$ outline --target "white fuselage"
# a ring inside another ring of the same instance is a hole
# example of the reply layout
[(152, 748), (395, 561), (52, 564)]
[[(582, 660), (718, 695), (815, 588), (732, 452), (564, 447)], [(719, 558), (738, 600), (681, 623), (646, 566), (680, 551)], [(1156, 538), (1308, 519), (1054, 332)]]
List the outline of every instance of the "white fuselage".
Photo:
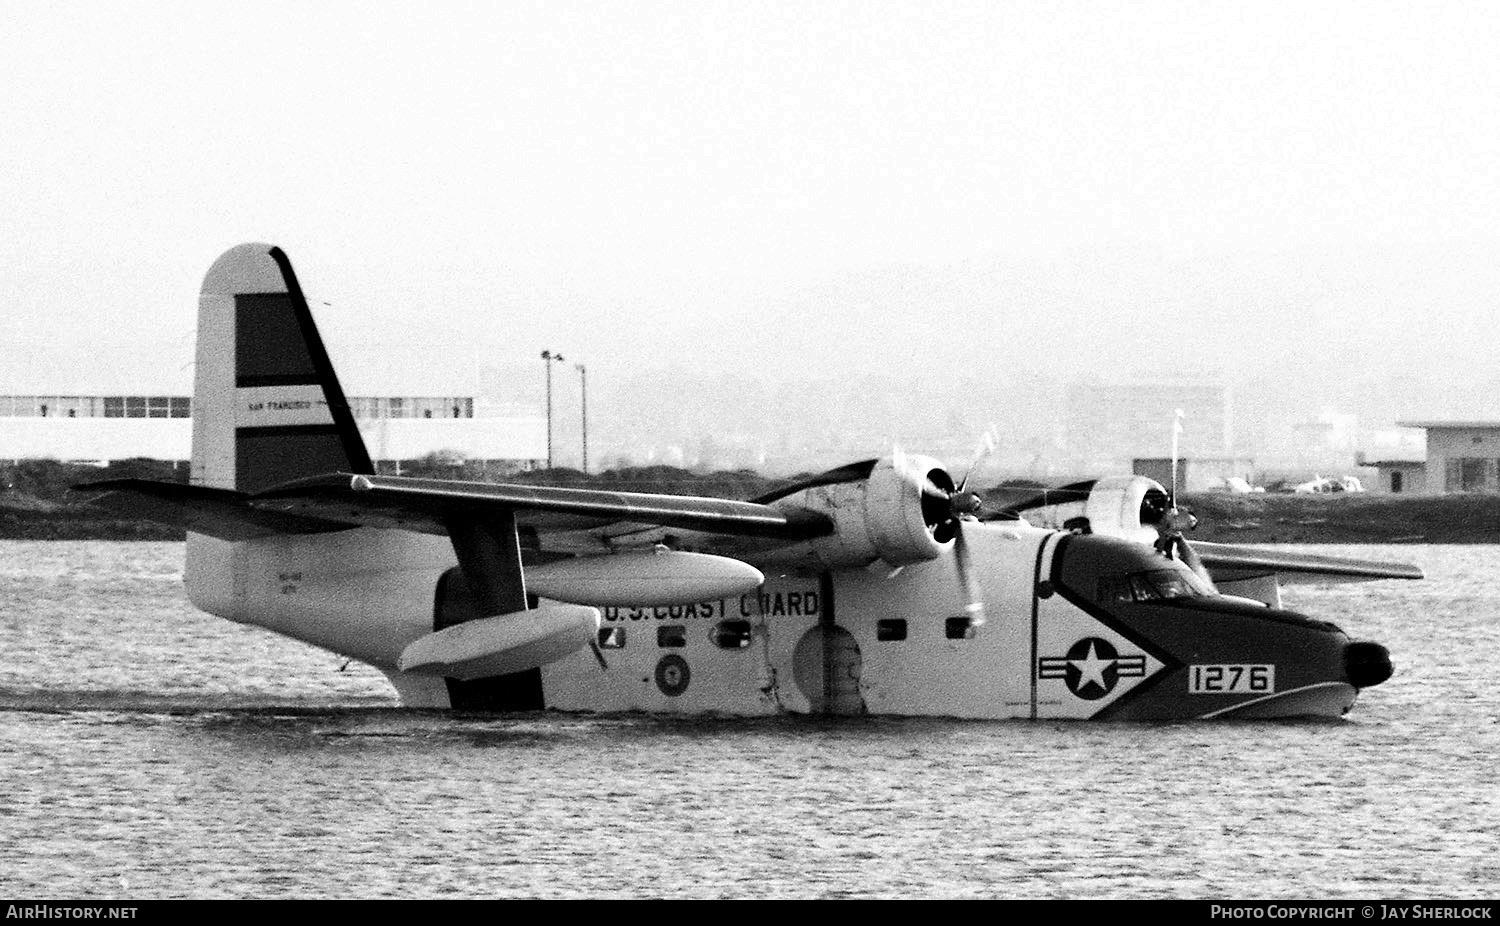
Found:
[[(1122, 655), (1139, 648), (1060, 596), (1035, 594), (1061, 533), (1018, 525), (967, 525), (975, 579), (986, 603), (983, 624), (965, 635), (966, 597), (950, 551), (934, 560), (893, 570), (878, 563), (866, 568), (772, 574), (758, 592), (673, 606), (602, 608), (601, 662), (588, 647), (540, 668), (546, 707), (564, 710), (770, 715), (784, 712), (1016, 718), (1088, 716), (1160, 667), (1148, 656), (1143, 676), (1119, 680), (1108, 700), (1085, 702), (1070, 696), (1062, 679), (1037, 678), (1038, 658), (1061, 657), (1075, 641), (1086, 637), (1108, 639)], [(456, 563), (447, 538), (390, 530), (360, 530), (231, 544), (193, 535), (189, 545), (188, 586), (193, 602), (211, 613), (264, 628), (367, 662), (386, 672), (408, 705), (448, 707), (443, 680), (397, 672), (397, 660), (407, 644), (433, 631), (434, 594), (440, 575)]]

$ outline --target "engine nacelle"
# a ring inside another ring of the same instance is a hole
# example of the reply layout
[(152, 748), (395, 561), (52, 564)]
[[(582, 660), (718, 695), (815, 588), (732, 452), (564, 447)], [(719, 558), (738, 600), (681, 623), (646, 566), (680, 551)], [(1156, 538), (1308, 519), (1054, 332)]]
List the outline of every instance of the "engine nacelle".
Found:
[[(1161, 484), (1142, 476), (1118, 476), (1104, 478), (1063, 488), (1016, 508), (1028, 523), (1041, 527), (1081, 531), (1126, 539), (1149, 544), (1154, 543), (1160, 535), (1156, 527), (1171, 506), (1169, 496)], [(1062, 499), (1056, 502), (1048, 502), (1047, 495)]]
[(861, 566), (879, 560), (896, 567), (936, 559), (952, 542), (952, 516), (948, 500), (923, 490), (920, 473), (939, 490), (950, 493), (955, 487), (952, 478), (935, 458), (908, 456), (899, 470), (892, 459), (877, 460), (866, 478), (808, 487), (777, 502), (819, 512), (832, 519), (836, 528), (831, 534), (809, 541), (811, 555), (825, 567)]

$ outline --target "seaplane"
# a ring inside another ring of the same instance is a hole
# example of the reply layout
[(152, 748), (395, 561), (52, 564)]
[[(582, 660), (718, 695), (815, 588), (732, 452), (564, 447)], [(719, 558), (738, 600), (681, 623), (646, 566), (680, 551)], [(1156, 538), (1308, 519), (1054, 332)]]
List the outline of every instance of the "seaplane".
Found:
[(186, 529), (185, 587), (190, 602), (212, 615), (264, 628), (370, 665), (387, 675), (404, 706), (474, 711), (638, 712), (751, 716), (787, 714), (1148, 721), (1224, 718), (1338, 717), (1393, 672), (1387, 649), (1282, 606), (1282, 582), (1420, 579), (1414, 566), (1188, 541), (1189, 520), (1162, 485), (1141, 477), (1105, 478), (1052, 490), (997, 511), (935, 459), (903, 452), (842, 466), (748, 500), (403, 477), (376, 473), (289, 257), (271, 244), (242, 244), (224, 253), (207, 273), (199, 302), (190, 484), (117, 479), (85, 485), (93, 504)]

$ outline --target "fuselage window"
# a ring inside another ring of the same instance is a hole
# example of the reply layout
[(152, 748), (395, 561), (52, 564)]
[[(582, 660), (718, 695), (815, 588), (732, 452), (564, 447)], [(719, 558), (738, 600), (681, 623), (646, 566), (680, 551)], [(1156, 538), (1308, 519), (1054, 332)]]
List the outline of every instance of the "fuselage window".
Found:
[(741, 649), (749, 647), (751, 643), (752, 630), (750, 622), (745, 620), (725, 620), (716, 625), (712, 633), (714, 645), (724, 649)]
[(685, 626), (679, 624), (675, 625), (662, 625), (657, 628), (657, 643), (660, 648), (678, 648), (687, 646), (686, 630)]
[(624, 648), (626, 640), (626, 628), (620, 626), (602, 627), (598, 632), (598, 644), (600, 648), (615, 649)]
[(961, 639), (969, 639), (975, 637), (975, 629), (972, 619), (967, 616), (947, 618), (945, 622), (945, 634), (948, 639), (956, 640)]
[(884, 642), (899, 642), (907, 639), (907, 621), (903, 619), (880, 619), (877, 623), (877, 640)]

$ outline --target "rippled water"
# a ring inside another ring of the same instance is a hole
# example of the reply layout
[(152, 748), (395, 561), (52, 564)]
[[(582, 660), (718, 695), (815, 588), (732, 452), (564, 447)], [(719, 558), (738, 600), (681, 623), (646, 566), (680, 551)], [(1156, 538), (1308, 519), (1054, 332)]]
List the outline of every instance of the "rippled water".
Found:
[(0, 894), (33, 897), (902, 897), (1489, 898), (1500, 884), (1500, 807), (1495, 796), (1500, 714), (1494, 667), (1500, 615), (1500, 547), (1303, 548), (1419, 562), (1429, 581), (1288, 589), (1288, 603), (1390, 647), (1398, 671), (1340, 722), (1143, 725), (879, 720), (678, 720), (545, 714), (496, 719), (401, 711), (382, 676), (328, 654), (196, 613), (181, 594), (181, 544), (1, 543), (0, 556)]

